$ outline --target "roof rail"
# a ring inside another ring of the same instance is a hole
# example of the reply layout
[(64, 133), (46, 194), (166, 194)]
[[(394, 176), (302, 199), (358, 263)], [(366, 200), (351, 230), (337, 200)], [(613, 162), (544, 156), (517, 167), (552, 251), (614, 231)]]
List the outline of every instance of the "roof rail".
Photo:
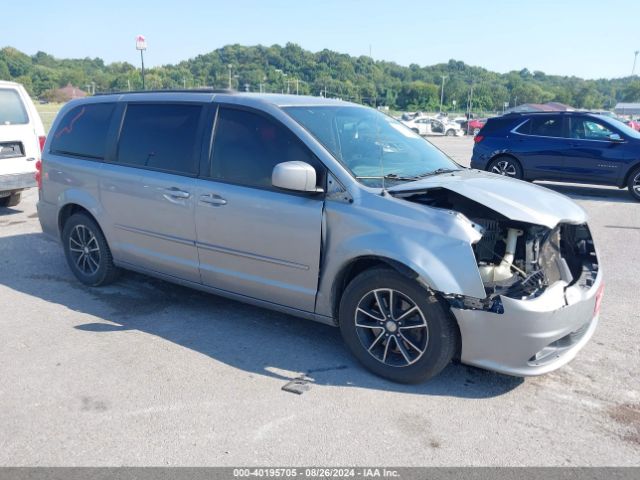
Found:
[(138, 94), (155, 93), (219, 93), (230, 94), (237, 93), (237, 90), (226, 89), (204, 88), (197, 88), (195, 89), (171, 89), (149, 90), (120, 91), (108, 92), (101, 92), (95, 93), (95, 96), (110, 95)]
[(544, 114), (561, 114), (559, 115), (566, 114), (593, 114), (593, 112), (587, 111), (580, 111), (576, 110), (566, 111), (554, 111), (548, 110), (550, 111), (532, 111), (510, 112), (506, 112), (503, 116), (531, 115)]

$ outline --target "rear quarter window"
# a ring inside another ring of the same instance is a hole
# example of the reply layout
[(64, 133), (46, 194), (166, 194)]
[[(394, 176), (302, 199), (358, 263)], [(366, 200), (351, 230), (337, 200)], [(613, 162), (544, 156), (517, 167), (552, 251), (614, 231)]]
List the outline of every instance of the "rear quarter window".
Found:
[(98, 159), (104, 159), (110, 122), (115, 108), (115, 103), (97, 103), (77, 106), (66, 113), (54, 132), (50, 149), (52, 153)]
[(485, 124), (481, 129), (482, 135), (486, 136), (487, 135), (496, 133), (500, 133), (506, 130), (512, 124), (512, 120), (507, 118), (499, 117), (495, 117), (487, 120)]
[(29, 120), (27, 113), (22, 100), (18, 92), (13, 89), (0, 89), (0, 125), (5, 125), (28, 124)]

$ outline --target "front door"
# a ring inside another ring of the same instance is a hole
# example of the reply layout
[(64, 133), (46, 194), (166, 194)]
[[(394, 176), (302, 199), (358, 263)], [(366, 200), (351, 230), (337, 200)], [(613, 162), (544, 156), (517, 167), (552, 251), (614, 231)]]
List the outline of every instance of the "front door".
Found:
[(308, 312), (314, 311), (319, 271), (323, 202), (322, 196), (301, 194), (274, 189), (271, 184), (271, 171), (277, 163), (296, 160), (304, 161), (316, 167), (319, 180), (324, 177), (323, 168), (302, 143), (285, 126), (258, 112), (228, 107), (219, 107), (210, 171), (197, 181), (196, 198), (196, 230), (202, 282), (211, 287)]
[[(591, 182), (601, 184), (615, 184), (627, 165), (627, 150), (625, 146), (626, 142), (620, 133), (612, 130), (609, 126), (590, 117), (571, 117), (570, 125), (571, 148), (567, 151), (564, 164), (564, 173), (567, 181), (574, 179), (578, 181)], [(610, 136), (618, 133), (620, 141), (611, 141)]]

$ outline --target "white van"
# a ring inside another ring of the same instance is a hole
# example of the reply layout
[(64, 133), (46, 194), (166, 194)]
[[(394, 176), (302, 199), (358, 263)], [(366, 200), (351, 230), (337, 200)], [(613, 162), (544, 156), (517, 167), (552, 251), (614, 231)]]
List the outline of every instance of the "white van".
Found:
[(0, 207), (13, 207), (19, 203), (22, 189), (36, 186), (35, 174), (36, 170), (36, 163), (41, 157), (41, 152), (46, 139), (43, 125), (38, 113), (32, 101), (24, 87), (18, 83), (6, 81), (0, 81)]

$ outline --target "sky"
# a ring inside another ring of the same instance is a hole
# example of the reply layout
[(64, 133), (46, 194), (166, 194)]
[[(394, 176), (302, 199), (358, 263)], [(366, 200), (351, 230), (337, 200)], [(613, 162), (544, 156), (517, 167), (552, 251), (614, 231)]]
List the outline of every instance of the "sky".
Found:
[[(355, 0), (262, 0), (180, 0), (83, 2), (62, 0), (2, 0), (3, 24), (0, 30), (0, 46), (12, 46), (30, 55), (40, 50), (61, 58), (100, 57), (107, 62), (126, 61), (138, 66), (139, 54), (135, 49), (135, 36), (142, 33), (147, 38), (148, 49), (145, 53), (145, 67), (179, 62), (229, 44), (264, 45), (295, 43), (308, 50), (317, 51), (325, 48), (353, 55), (370, 55), (376, 60), (394, 61), (402, 65), (416, 64), (426, 66), (454, 59), (502, 73), (525, 68), (550, 74), (573, 75), (585, 78), (611, 78), (628, 76), (632, 72), (635, 51), (640, 49), (640, 0), (474, 0), (415, 0), (411, 1)], [(640, 57), (635, 72), (640, 73)]]

